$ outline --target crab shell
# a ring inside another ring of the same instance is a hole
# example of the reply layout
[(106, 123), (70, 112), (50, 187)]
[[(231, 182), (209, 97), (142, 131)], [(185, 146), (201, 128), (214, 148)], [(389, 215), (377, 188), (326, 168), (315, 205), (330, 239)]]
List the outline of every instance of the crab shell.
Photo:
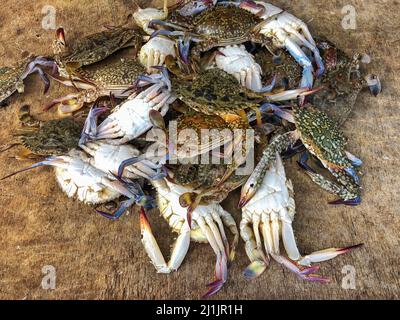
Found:
[(23, 81), (19, 78), (23, 72), (24, 68), (18, 67), (2, 67), (0, 70), (0, 103), (17, 91), (20, 93), (24, 93), (24, 86)]
[(62, 34), (62, 41), (56, 40), (54, 44), (54, 50), (59, 69), (60, 75), (68, 77), (70, 72), (84, 66), (90, 65), (105, 59), (114, 53), (124, 48), (133, 46), (137, 52), (142, 45), (143, 39), (138, 29), (132, 28), (125, 28), (117, 27), (112, 29), (92, 34), (73, 43), (71, 47), (65, 47), (65, 43), (63, 30), (61, 29), (57, 30), (57, 35)]

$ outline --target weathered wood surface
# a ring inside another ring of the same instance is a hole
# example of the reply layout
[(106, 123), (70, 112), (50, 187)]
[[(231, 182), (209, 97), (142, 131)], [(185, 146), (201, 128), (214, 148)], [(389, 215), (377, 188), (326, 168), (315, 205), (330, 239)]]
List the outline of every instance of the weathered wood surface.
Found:
[[(399, 101), (400, 75), (399, 1), (354, 0), (350, 1), (299, 1), (287, 2), (282, 0), (273, 2), (288, 9), (309, 23), (311, 29), (327, 36), (350, 54), (357, 51), (368, 53), (372, 58), (371, 71), (380, 75), (384, 82), (384, 93), (376, 100), (366, 92), (360, 96), (351, 119), (345, 127), (345, 133), (350, 139), (349, 148), (364, 160), (363, 174), (364, 198), (363, 204), (356, 208), (332, 207), (326, 204), (332, 198), (312, 184), (292, 162), (287, 164), (288, 174), (295, 184), (297, 207), (297, 218), (294, 224), (300, 250), (306, 252), (332, 246), (344, 246), (364, 242), (365, 247), (353, 253), (322, 264), (322, 273), (331, 277), (332, 282), (327, 285), (305, 283), (275, 263), (260, 279), (249, 282), (240, 275), (248, 262), (241, 243), (227, 284), (215, 299), (326, 299), (399, 298), (399, 254), (399, 201), (400, 116)], [(185, 261), (179, 271), (168, 276), (156, 274), (140, 243), (140, 233), (137, 215), (129, 215), (116, 222), (110, 222), (93, 213), (91, 209), (75, 201), (68, 200), (60, 191), (50, 169), (40, 169), (0, 183), (0, 298), (13, 299), (168, 299), (198, 299), (205, 290), (205, 284), (212, 280), (215, 258), (209, 245), (192, 245)], [(121, 24), (135, 8), (133, 1), (121, 0), (62, 1), (58, 0), (3, 0), (0, 15), (0, 65), (12, 64), (29, 52), (40, 54), (50, 53), (53, 31), (41, 29), (43, 5), (53, 5), (57, 10), (57, 24), (66, 27), (69, 37), (76, 38), (100, 29), (103, 24)], [(10, 140), (12, 131), (17, 125), (16, 110), (22, 104), (31, 104), (35, 114), (44, 119), (53, 116), (43, 112), (42, 108), (47, 102), (65, 92), (57, 83), (46, 96), (41, 95), (42, 86), (35, 76), (27, 81), (26, 94), (12, 96), (9, 106), (0, 109), (0, 145)], [(151, 215), (156, 235), (163, 245), (162, 249), (167, 255), (172, 236), (165, 224), (154, 211)], [(341, 27), (343, 5), (353, 4), (357, 11), (357, 30), (346, 30)], [(41, 288), (42, 268), (46, 265), (53, 265), (57, 271), (56, 290), (45, 290)], [(12, 152), (0, 154), (0, 176), (26, 165), (11, 158)], [(347, 265), (354, 266), (356, 273), (356, 290), (342, 289), (342, 268)], [(239, 212), (235, 209), (237, 194), (224, 204), (239, 222)]]

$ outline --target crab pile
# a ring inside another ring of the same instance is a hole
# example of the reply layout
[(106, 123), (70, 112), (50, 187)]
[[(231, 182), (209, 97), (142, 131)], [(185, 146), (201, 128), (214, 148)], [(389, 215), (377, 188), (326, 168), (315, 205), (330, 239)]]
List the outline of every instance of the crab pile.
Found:
[[(347, 141), (339, 127), (347, 119), (362, 88), (369, 88), (375, 97), (381, 90), (379, 77), (365, 74), (363, 64), (367, 59), (360, 54), (350, 57), (325, 38), (312, 36), (306, 24), (291, 14), (268, 3), (248, 0), (235, 1), (198, 0), (194, 1), (180, 1), (172, 7), (154, 8), (140, 8), (133, 14), (134, 26), (113, 27), (69, 44), (63, 28), (57, 30), (51, 57), (37, 56), (11, 67), (0, 68), (0, 100), (4, 100), (16, 91), (23, 92), (23, 79), (37, 71), (48, 90), (52, 80), (74, 88), (75, 92), (50, 102), (44, 109), (56, 110), (58, 119), (44, 123), (31, 115), (28, 105), (20, 108), (19, 117), (21, 125), (16, 134), (16, 140), (2, 147), (2, 151), (21, 146), (16, 158), (39, 160), (35, 164), (9, 175), (5, 179), (23, 171), (43, 166), (53, 166), (59, 186), (68, 196), (91, 205), (104, 217), (115, 220), (132, 207), (139, 206), (142, 244), (158, 273), (169, 273), (178, 269), (183, 262), (192, 241), (210, 244), (216, 256), (215, 277), (204, 296), (208, 297), (219, 291), (226, 283), (240, 235), (250, 262), (243, 275), (248, 278), (260, 276), (273, 260), (283, 265), (305, 280), (326, 283), (328, 279), (316, 274), (319, 263), (348, 252), (361, 245), (320, 250), (305, 255), (298, 250), (292, 226), (296, 211), (293, 185), (286, 175), (283, 161), (300, 153), (298, 164), (316, 184), (337, 197), (331, 204), (356, 206), (361, 202), (361, 184), (357, 171), (363, 162), (345, 148)], [(147, 210), (156, 207), (177, 236), (168, 260), (161, 253), (147, 216)], [(234, 189), (242, 188), (239, 205), (243, 213), (239, 224), (220, 204)], [(97, 63), (127, 47), (133, 48), (133, 55), (115, 62)], [(118, 208), (111, 213), (104, 210), (111, 201), (118, 201)], [(314, 168), (306, 162), (310, 158), (321, 165)], [(79, 123), (77, 113), (87, 118)], [(331, 174), (333, 179), (327, 178), (324, 170)]]

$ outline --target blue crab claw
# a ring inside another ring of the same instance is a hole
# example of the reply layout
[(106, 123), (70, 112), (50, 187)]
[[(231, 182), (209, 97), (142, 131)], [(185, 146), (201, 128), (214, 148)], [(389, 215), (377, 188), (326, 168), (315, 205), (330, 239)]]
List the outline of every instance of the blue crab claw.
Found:
[(349, 159), (353, 166), (358, 167), (362, 166), (363, 163), (361, 159), (360, 159), (354, 155), (347, 151), (345, 151), (345, 153), (348, 159)]
[(25, 78), (29, 75), (36, 72), (38, 73), (40, 77), (44, 84), (44, 94), (46, 94), (50, 87), (50, 81), (47, 75), (42, 69), (41, 67), (49, 67), (54, 68), (55, 64), (56, 63), (52, 60), (48, 58), (41, 56), (39, 56), (35, 58), (30, 62), (29, 62), (24, 72), (21, 76), (22, 81)]
[(225, 282), (222, 280), (217, 280), (207, 285), (208, 288), (209, 286), (209, 290), (202, 296), (203, 299), (207, 299), (219, 292), (222, 288)]
[(289, 147), (287, 151), (283, 153), (282, 158), (282, 159), (287, 160), (291, 158), (296, 155), (296, 154), (305, 152), (307, 150), (303, 143), (299, 143), (301, 144), (295, 145), (293, 147)]
[(123, 201), (122, 201), (119, 206), (114, 212), (110, 214), (100, 210), (96, 209), (94, 210), (98, 213), (104, 217), (110, 220), (114, 221), (119, 219), (127, 209), (128, 210), (134, 203), (135, 202), (131, 199)]
[(178, 49), (179, 55), (183, 62), (187, 65), (191, 64), (190, 63), (189, 57), (190, 51), (190, 46), (191, 42), (189, 38), (187, 37), (182, 38), (184, 39), (179, 39), (178, 44)]
[(295, 262), (287, 258), (282, 256), (272, 255), (273, 259), (287, 268), (294, 273), (300, 278), (311, 282), (316, 282), (325, 284), (330, 282), (331, 281), (327, 278), (313, 273), (320, 269), (320, 267), (318, 266), (304, 267), (300, 266)]
[(90, 110), (87, 118), (85, 122), (79, 142), (79, 145), (83, 145), (88, 141), (97, 135), (97, 120), (99, 116), (108, 110), (108, 108), (104, 107), (98, 108), (100, 107), (93, 106)]
[(219, 255), (216, 262), (215, 273), (216, 279), (215, 281), (208, 284), (209, 290), (203, 296), (203, 298), (208, 298), (220, 291), (226, 282), (228, 275), (228, 270), (227, 259), (225, 255)]
[(308, 165), (307, 160), (308, 162), (309, 157), (308, 152), (304, 152), (306, 153), (303, 153), (299, 160), (298, 162), (297, 160), (298, 165), (303, 169), (313, 174), (316, 174), (316, 171)]
[(261, 88), (260, 92), (271, 92), (274, 88), (276, 84), (276, 79), (277, 79), (276, 75), (275, 75), (272, 80), (270, 84)]
[(366, 77), (367, 84), (370, 90), (371, 94), (373, 94), (375, 97), (379, 95), (382, 91), (382, 87), (381, 82), (378, 76), (372, 74)]
[(122, 178), (124, 172), (126, 168), (127, 167), (133, 165), (142, 161), (142, 158), (138, 157), (134, 157), (134, 158), (127, 159), (123, 161), (120, 165), (118, 169), (118, 178)]
[(315, 47), (313, 51), (315, 60), (317, 65), (317, 70), (315, 73), (316, 77), (318, 78), (322, 77), (325, 72), (325, 68), (324, 63), (320, 55), (320, 53), (317, 47)]
[(329, 202), (329, 204), (334, 205), (340, 205), (353, 206), (357, 206), (361, 204), (361, 198), (360, 196), (356, 198), (351, 200), (344, 200), (340, 199), (333, 201)]
[(154, 83), (160, 82), (160, 81), (164, 82), (166, 86), (167, 86), (169, 91), (172, 91), (172, 84), (170, 79), (168, 70), (166, 67), (162, 66), (153, 66), (152, 68), (161, 72), (161, 75), (152, 75), (153, 79), (157, 79), (156, 80)]

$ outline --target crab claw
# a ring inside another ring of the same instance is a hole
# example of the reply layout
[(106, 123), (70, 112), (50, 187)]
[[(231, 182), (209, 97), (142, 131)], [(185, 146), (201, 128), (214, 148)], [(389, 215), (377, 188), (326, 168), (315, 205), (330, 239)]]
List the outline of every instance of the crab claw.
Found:
[(256, 1), (248, 0), (241, 0), (239, 6), (241, 8), (252, 12), (256, 15), (261, 17), (262, 16), (265, 14), (266, 7), (255, 2)]
[(334, 205), (340, 205), (353, 206), (357, 206), (361, 204), (361, 198), (359, 195), (357, 198), (350, 200), (344, 200), (340, 199), (333, 201), (329, 202), (329, 204)]
[(132, 204), (135, 203), (147, 209), (151, 209), (156, 207), (155, 201), (152, 197), (145, 195), (141, 187), (137, 182), (131, 181), (127, 179), (121, 178), (111, 172), (109, 173), (113, 176), (118, 180), (112, 182), (114, 188), (122, 194), (127, 197), (132, 201)]
[(191, 64), (190, 63), (189, 57), (190, 47), (190, 41), (189, 41), (186, 39), (180, 39), (178, 42), (178, 48), (179, 56), (183, 62), (187, 65)]
[(249, 280), (252, 280), (258, 277), (265, 271), (268, 266), (268, 264), (264, 261), (257, 260), (257, 261), (252, 262), (245, 270), (243, 273), (244, 277)]
[(300, 259), (298, 262), (301, 265), (305, 266), (309, 266), (314, 263), (324, 262), (325, 261), (333, 259), (340, 255), (348, 253), (354, 250), (363, 246), (363, 244), (359, 244), (357, 245), (356, 245), (344, 248), (333, 248), (317, 251)]
[(57, 41), (64, 46), (66, 45), (65, 36), (65, 32), (63, 27), (59, 27), (56, 31), (56, 41)]
[(379, 95), (382, 91), (382, 87), (381, 82), (378, 76), (371, 74), (366, 77), (367, 84), (370, 90), (370, 91), (375, 97)]
[(139, 157), (135, 157), (133, 158), (127, 159), (123, 161), (120, 165), (118, 169), (118, 178), (122, 178), (124, 172), (126, 168), (127, 167), (133, 165), (143, 160)]
[(220, 291), (225, 283), (227, 279), (228, 274), (228, 270), (227, 259), (225, 255), (221, 255), (217, 258), (215, 274), (217, 280), (207, 285), (209, 289), (203, 296), (203, 298), (208, 298)]
[(308, 172), (315, 174), (317, 172), (314, 169), (309, 166), (307, 162), (309, 158), (308, 152), (304, 152), (301, 156), (299, 160), (297, 162), (300, 167)]
[(298, 276), (301, 279), (313, 282), (317, 282), (326, 284), (327, 283), (331, 281), (327, 278), (314, 274), (315, 271), (319, 270), (319, 266), (314, 266), (310, 267), (300, 268), (298, 264), (291, 260), (282, 256), (272, 255), (273, 259), (277, 261), (279, 263), (283, 265)]
[(361, 159), (360, 159), (354, 155), (347, 151), (345, 151), (345, 153), (347, 157), (351, 162), (353, 166), (358, 167), (362, 166), (363, 163)]
[(200, 197), (198, 194), (189, 192), (181, 195), (179, 199), (179, 202), (182, 208), (187, 208), (187, 221), (190, 228), (191, 228), (192, 222), (192, 214), (198, 205), (200, 201)]
[(100, 115), (108, 110), (106, 107), (99, 108), (95, 106), (93, 106), (90, 110), (82, 131), (81, 137), (79, 141), (79, 145), (83, 145), (89, 140), (96, 136), (97, 132), (97, 120)]
[(275, 74), (270, 84), (261, 88), (260, 91), (261, 92), (271, 92), (274, 88), (276, 84), (276, 80), (277, 78)]
[(39, 66), (44, 67), (49, 67), (54, 68), (55, 64), (56, 63), (52, 60), (48, 58), (42, 56), (38, 56), (28, 63), (24, 72), (21, 76), (22, 81), (25, 78), (29, 75), (36, 72), (38, 73), (41, 79), (44, 84), (44, 94), (46, 94), (50, 87), (50, 81), (47, 75)]
[(354, 182), (358, 185), (360, 185), (360, 179), (355, 169), (350, 167), (344, 169), (346, 173), (350, 175), (354, 180)]
[(114, 221), (119, 219), (125, 211), (129, 209), (132, 205), (133, 203), (134, 202), (130, 199), (121, 202), (119, 207), (112, 213), (110, 214), (97, 209), (95, 209), (95, 211), (104, 217), (110, 220)]

